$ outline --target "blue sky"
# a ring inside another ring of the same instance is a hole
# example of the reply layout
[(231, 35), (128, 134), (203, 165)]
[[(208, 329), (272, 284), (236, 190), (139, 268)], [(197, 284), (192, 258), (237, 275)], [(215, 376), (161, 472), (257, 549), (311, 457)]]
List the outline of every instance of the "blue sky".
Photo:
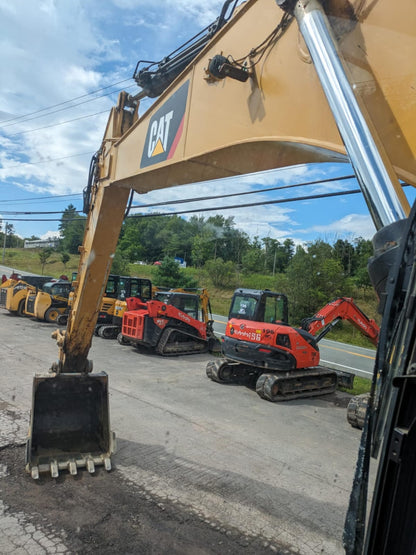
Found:
[[(81, 193), (86, 184), (90, 159), (100, 145), (110, 108), (114, 105), (121, 88), (135, 94), (138, 90), (131, 77), (138, 59), (158, 61), (216, 18), (223, 4), (223, 0), (161, 0), (157, 2), (145, 0), (108, 0), (104, 3), (97, 0), (17, 0), (13, 2), (0, 0), (0, 32), (2, 48), (0, 63), (2, 86), (0, 92), (0, 219), (13, 224), (16, 233), (23, 237), (42, 236), (58, 232), (58, 221), (17, 221), (32, 219), (59, 220), (61, 214), (15, 215), (10, 212), (62, 212), (71, 202), (80, 210), (82, 206)], [(221, 212), (226, 216), (233, 216), (237, 226), (252, 236), (271, 237), (281, 240), (289, 237), (298, 242), (312, 241), (318, 238), (330, 242), (342, 238), (371, 237), (375, 230), (361, 194), (322, 199), (228, 210)], [(254, 191), (252, 195), (197, 204), (182, 205), (181, 209), (227, 205), (297, 197), (359, 188), (354, 179), (264, 193), (254, 192), (266, 188), (349, 175), (353, 173), (349, 164), (325, 164), (321, 165), (306, 165), (232, 179), (234, 192), (236, 180), (241, 191)], [(150, 193), (134, 200), (136, 204), (229, 193), (230, 181), (220, 181), (200, 185), (179, 187)], [(413, 202), (414, 192), (407, 188), (408, 195)], [(145, 100), (141, 106), (147, 108), (151, 103)], [(178, 208), (166, 206), (165, 213)], [(203, 212), (207, 218), (216, 212)]]

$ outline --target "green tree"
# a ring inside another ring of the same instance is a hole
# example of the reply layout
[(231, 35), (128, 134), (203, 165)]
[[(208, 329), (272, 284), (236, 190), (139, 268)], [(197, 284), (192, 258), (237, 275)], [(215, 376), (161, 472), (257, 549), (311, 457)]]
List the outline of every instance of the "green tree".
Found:
[(130, 275), (130, 270), (129, 261), (124, 257), (122, 251), (118, 246), (114, 255), (111, 268), (111, 273), (119, 275)]
[(218, 287), (222, 287), (229, 288), (235, 287), (236, 279), (236, 273), (235, 264), (231, 261), (224, 262), (222, 258), (215, 258), (217, 259), (210, 260), (206, 262), (204, 267), (214, 286)]
[(156, 285), (172, 288), (193, 288), (198, 287), (198, 282), (190, 276), (189, 276), (182, 270), (177, 262), (172, 257), (165, 257), (160, 266), (157, 266), (153, 274), (153, 280)]
[(75, 206), (71, 204), (64, 211), (59, 226), (59, 228), (62, 239), (60, 249), (71, 254), (78, 254), (78, 246), (82, 245), (85, 227), (86, 218), (79, 215), (76, 210)]
[(41, 265), (41, 272), (43, 276), (44, 270), (44, 268), (48, 260), (51, 256), (53, 253), (53, 249), (49, 248), (43, 248), (38, 254)]
[(251, 244), (242, 257), (242, 261), (243, 271), (248, 272), (257, 272), (264, 267), (265, 257), (259, 238), (255, 236)]
[(346, 240), (338, 239), (333, 246), (333, 250), (334, 256), (341, 264), (344, 270), (345, 276), (350, 276), (354, 274), (356, 269), (356, 263), (355, 250), (353, 245)]
[(366, 240), (360, 237), (354, 241), (355, 245), (354, 259), (355, 259), (354, 265), (355, 269), (354, 276), (354, 281), (358, 287), (362, 287), (366, 289), (372, 287), (370, 279), (367, 268), (369, 260), (373, 255), (373, 245), (370, 240)]
[(66, 269), (66, 265), (70, 259), (70, 255), (65, 251), (61, 253), (61, 262), (63, 263), (64, 267), (64, 269)]
[(124, 256), (131, 262), (142, 260), (149, 262), (153, 262), (163, 258), (163, 239), (159, 235), (160, 230), (168, 223), (169, 217), (141, 217), (138, 214), (137, 217), (129, 217), (123, 224), (119, 241), (119, 246)]
[(298, 323), (304, 318), (311, 316), (318, 310), (336, 297), (350, 295), (350, 285), (346, 279), (341, 263), (332, 256), (332, 246), (319, 240), (308, 245), (308, 250), (299, 245), (295, 254), (289, 264), (286, 274), (288, 279), (289, 305), (291, 322)]

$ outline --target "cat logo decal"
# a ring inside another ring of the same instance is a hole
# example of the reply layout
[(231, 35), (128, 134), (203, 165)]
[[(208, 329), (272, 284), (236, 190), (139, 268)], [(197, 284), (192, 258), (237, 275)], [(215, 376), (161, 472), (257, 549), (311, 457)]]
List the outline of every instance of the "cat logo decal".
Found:
[(187, 81), (159, 108), (151, 118), (149, 123), (140, 165), (141, 168), (149, 166), (170, 159), (174, 154), (182, 134), (189, 86), (189, 81)]

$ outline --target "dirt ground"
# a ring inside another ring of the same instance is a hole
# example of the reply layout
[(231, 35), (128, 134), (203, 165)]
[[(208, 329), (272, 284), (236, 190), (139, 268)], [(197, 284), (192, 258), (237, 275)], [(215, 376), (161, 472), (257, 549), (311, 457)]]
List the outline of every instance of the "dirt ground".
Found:
[(226, 528), (219, 522), (207, 522), (177, 503), (161, 502), (152, 498), (135, 484), (124, 480), (115, 467), (109, 474), (103, 468), (90, 475), (86, 472), (79, 473), (75, 478), (66, 473), (55, 479), (43, 476), (39, 481), (33, 481), (23, 470), (24, 446), (7, 447), (1, 451), (1, 462), (8, 467), (7, 488), (1, 488), (1, 497), (11, 513), (24, 513), (35, 528), (50, 527), (50, 532), (58, 535), (69, 553), (132, 554), (142, 553), (151, 554), (163, 553), (196, 555), (209, 554), (256, 554), (269, 553), (290, 554), (290, 550), (267, 546), (260, 540), (247, 537), (239, 531)]

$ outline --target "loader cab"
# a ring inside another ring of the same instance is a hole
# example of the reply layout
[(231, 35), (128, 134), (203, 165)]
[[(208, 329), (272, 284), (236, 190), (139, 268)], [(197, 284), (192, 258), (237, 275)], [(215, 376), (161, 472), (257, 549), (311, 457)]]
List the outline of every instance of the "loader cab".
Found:
[(134, 297), (139, 298), (144, 301), (149, 301), (152, 297), (152, 284), (150, 280), (144, 278), (120, 276), (117, 286), (117, 299), (120, 301), (125, 301), (129, 297)]
[(150, 280), (145, 278), (131, 277), (127, 277), (121, 276), (117, 288), (117, 298), (115, 302), (113, 320), (113, 324), (121, 326), (123, 315), (127, 307), (126, 298), (132, 298), (139, 299), (144, 302), (146, 302), (152, 299), (152, 284)]
[(234, 293), (231, 304), (229, 315), (229, 319), (241, 319), (259, 322), (273, 323), (277, 322), (288, 323), (288, 303), (286, 295), (268, 290), (238, 289)]
[(44, 284), (42, 290), (43, 292), (48, 294), (52, 297), (60, 297), (68, 299), (71, 288), (71, 282), (64, 280), (60, 280), (55, 282), (49, 282)]
[(172, 292), (158, 292), (155, 297), (156, 299), (161, 301), (168, 305), (174, 306), (179, 310), (189, 315), (193, 319), (202, 321), (202, 310), (200, 310), (200, 299), (199, 295), (192, 294), (188, 293)]
[(50, 276), (30, 276), (23, 276), (17, 281), (10, 281), (10, 286), (1, 290), (0, 295), (0, 306), (7, 309), (10, 312), (21, 316), (25, 314), (26, 299), (31, 294), (36, 295), (37, 290), (42, 288), (44, 284), (53, 278)]
[(41, 291), (38, 291), (35, 297), (33, 305), (33, 313), (29, 313), (40, 320), (44, 320), (50, 323), (55, 323), (60, 315), (67, 311), (68, 301), (72, 286), (71, 282), (67, 280), (56, 280), (58, 281), (49, 282), (44, 284)]

